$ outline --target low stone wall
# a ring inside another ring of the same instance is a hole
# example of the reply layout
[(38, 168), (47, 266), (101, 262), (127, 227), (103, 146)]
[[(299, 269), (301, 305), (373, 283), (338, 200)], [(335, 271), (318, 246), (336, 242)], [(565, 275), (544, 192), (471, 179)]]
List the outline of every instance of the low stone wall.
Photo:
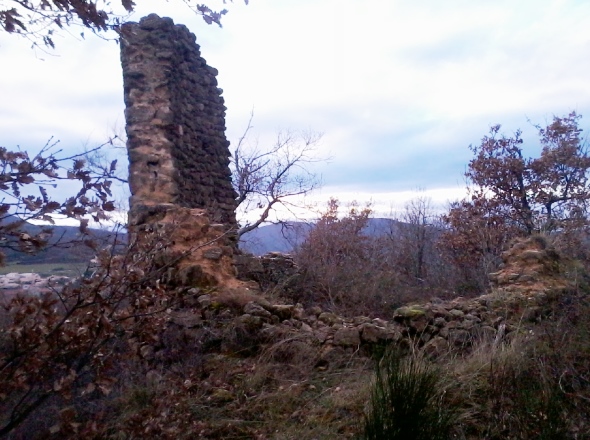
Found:
[(524, 330), (528, 324), (542, 320), (550, 314), (556, 296), (540, 295), (524, 299), (517, 295), (497, 292), (471, 300), (458, 299), (401, 307), (395, 311), (391, 320), (360, 316), (352, 318), (345, 318), (316, 307), (306, 310), (299, 304), (273, 304), (262, 298), (247, 302), (244, 306), (237, 308), (218, 302), (214, 295), (201, 295), (196, 299), (200, 306), (191, 311), (183, 310), (181, 320), (173, 319), (174, 324), (187, 329), (198, 330), (204, 328), (211, 330), (220, 315), (225, 319), (224, 327), (238, 328), (247, 333), (254, 339), (265, 341), (275, 341), (286, 335), (295, 335), (312, 345), (321, 346), (323, 351), (330, 351), (333, 347), (348, 349), (370, 348), (374, 345), (395, 343), (405, 347), (413, 346), (422, 348), (431, 356), (436, 357), (458, 350), (468, 350), (477, 342), (486, 341), (497, 344), (510, 339), (519, 329)]
[[(317, 307), (305, 309), (299, 304), (273, 304), (259, 296), (225, 299), (196, 292), (195, 306), (190, 310), (185, 309), (171, 318), (171, 325), (178, 326), (199, 339), (207, 337), (222, 340), (228, 328), (237, 329), (242, 332), (242, 340), (251, 339), (256, 345), (288, 338), (295, 338), (314, 346), (327, 357), (318, 360), (326, 363), (332, 350), (345, 350), (372, 349), (375, 345), (392, 344), (422, 348), (429, 356), (436, 357), (462, 350), (470, 350), (473, 345), (483, 341), (494, 345), (508, 341), (520, 332), (524, 333), (528, 326), (548, 318), (562, 299), (574, 291), (561, 267), (559, 256), (542, 241), (533, 239), (520, 241), (512, 250), (504, 254), (504, 267), (493, 276), (498, 284), (491, 293), (472, 299), (457, 298), (451, 301), (434, 300), (426, 303), (405, 306), (397, 309), (389, 320), (360, 316), (352, 318), (345, 318)], [(287, 256), (272, 255), (250, 259), (250, 268), (257, 265), (261, 278), (265, 273), (265, 269), (282, 260), (278, 267), (293, 269)]]
[(262, 291), (266, 291), (282, 284), (300, 272), (291, 255), (276, 252), (272, 252), (259, 257), (249, 254), (239, 254), (234, 257), (234, 264), (236, 268), (236, 275), (238, 279), (245, 281), (254, 281)]

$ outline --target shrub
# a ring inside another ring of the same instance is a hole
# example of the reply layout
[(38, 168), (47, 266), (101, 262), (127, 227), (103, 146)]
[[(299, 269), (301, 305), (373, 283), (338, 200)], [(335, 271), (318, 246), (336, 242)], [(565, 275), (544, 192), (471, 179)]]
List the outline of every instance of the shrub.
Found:
[(417, 356), (403, 357), (397, 352), (388, 350), (377, 368), (368, 410), (365, 414), (362, 439), (367, 440), (427, 440), (448, 439), (455, 421), (457, 412), (454, 408), (443, 405), (444, 391), (441, 373), (423, 359)]

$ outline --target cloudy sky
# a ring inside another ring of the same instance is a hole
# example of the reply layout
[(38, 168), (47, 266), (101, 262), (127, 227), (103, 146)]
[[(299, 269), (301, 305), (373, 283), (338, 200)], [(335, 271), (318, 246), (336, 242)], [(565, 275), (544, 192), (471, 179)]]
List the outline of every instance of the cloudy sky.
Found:
[[(371, 200), (382, 210), (422, 190), (438, 204), (458, 197), (462, 192), (465, 167), (471, 156), (467, 146), (478, 142), (492, 124), (501, 123), (508, 134), (522, 127), (531, 156), (538, 152), (533, 122), (542, 123), (573, 110), (585, 116), (583, 127), (590, 127), (590, 2), (583, 0), (304, 0), (251, 0), (248, 6), (239, 0), (229, 5), (222, 29), (207, 25), (179, 1), (141, 0), (134, 21), (152, 11), (187, 25), (196, 35), (204, 58), (219, 71), (218, 81), (227, 105), (227, 137), (235, 142), (246, 126), (250, 113), (254, 109), (254, 134), (264, 145), (281, 129), (312, 130), (324, 133), (318, 156), (332, 158), (317, 165), (324, 184), (318, 199), (337, 196), (344, 200)], [(0, 146), (37, 150), (53, 135), (63, 148), (73, 152), (102, 142), (114, 131), (124, 126), (122, 82), (117, 43), (89, 36), (81, 40), (76, 29), (55, 38), (57, 49), (48, 53), (30, 49), (30, 41), (0, 34)], [(223, 7), (221, 1), (208, 3), (212, 8)]]

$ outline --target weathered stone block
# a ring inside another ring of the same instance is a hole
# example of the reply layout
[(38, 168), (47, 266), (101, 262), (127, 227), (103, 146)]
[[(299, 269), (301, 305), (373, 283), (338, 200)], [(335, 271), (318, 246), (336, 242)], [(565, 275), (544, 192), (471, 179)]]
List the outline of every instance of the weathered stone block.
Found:
[(351, 328), (342, 328), (336, 331), (334, 335), (333, 342), (335, 345), (344, 346), (357, 346), (361, 343), (359, 331), (355, 326)]

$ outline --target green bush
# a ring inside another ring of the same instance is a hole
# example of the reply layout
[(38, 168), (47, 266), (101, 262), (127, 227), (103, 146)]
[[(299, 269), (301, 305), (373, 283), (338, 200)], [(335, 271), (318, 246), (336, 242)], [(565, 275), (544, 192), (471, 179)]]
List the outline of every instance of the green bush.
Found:
[(365, 414), (362, 439), (367, 440), (434, 440), (450, 438), (451, 430), (456, 419), (457, 411), (452, 407), (443, 405), (444, 390), (442, 384), (442, 377), (438, 370), (423, 359), (413, 356), (403, 358), (398, 352), (389, 350), (385, 354), (378, 366), (372, 390), (368, 410)]

